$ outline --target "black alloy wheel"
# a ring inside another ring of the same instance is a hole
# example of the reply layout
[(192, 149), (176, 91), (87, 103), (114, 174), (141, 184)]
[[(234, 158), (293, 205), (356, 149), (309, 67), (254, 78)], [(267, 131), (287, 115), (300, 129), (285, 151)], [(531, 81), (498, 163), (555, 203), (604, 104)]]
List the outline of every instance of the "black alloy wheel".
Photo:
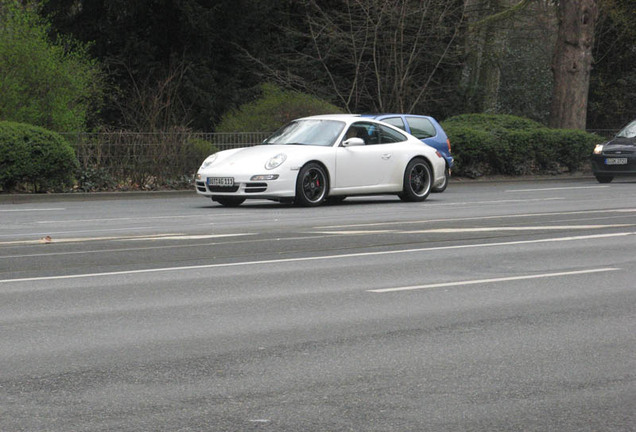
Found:
[(603, 184), (612, 182), (613, 178), (614, 178), (613, 176), (597, 175), (596, 178), (598, 182)]
[(431, 191), (432, 180), (431, 169), (426, 161), (420, 158), (416, 158), (409, 162), (404, 174), (403, 187), (403, 191), (399, 196), (402, 200), (411, 202), (424, 201), (428, 196)]
[(228, 197), (214, 196), (216, 197), (212, 197), (212, 201), (215, 201), (224, 206), (229, 207), (237, 207), (241, 205), (245, 200), (245, 198), (235, 197)]
[(297, 178), (295, 203), (302, 206), (316, 206), (321, 204), (325, 199), (328, 189), (328, 178), (325, 169), (320, 165), (316, 163), (310, 163), (302, 167)]

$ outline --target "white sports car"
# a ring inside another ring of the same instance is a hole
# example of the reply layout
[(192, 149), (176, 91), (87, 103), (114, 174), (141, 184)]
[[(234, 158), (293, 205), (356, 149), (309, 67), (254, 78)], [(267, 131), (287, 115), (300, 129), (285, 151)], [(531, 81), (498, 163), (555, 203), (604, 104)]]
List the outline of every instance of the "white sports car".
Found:
[(349, 195), (396, 194), (404, 201), (424, 201), (433, 187), (445, 181), (445, 162), (441, 154), (416, 138), (388, 124), (354, 115), (326, 115), (298, 119), (282, 127), (260, 145), (217, 152), (206, 159), (198, 170), (195, 183), (197, 192), (225, 206), (238, 206), (247, 199), (267, 199), (284, 202), (292, 202), (304, 206), (316, 206), (326, 201), (339, 202)]

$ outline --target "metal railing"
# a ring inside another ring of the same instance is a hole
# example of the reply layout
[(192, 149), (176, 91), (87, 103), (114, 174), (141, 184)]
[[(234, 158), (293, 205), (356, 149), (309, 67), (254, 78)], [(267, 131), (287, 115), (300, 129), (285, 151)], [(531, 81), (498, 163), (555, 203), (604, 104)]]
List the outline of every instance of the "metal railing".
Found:
[(102, 176), (108, 176), (120, 182), (127, 182), (136, 187), (151, 183), (156, 185), (193, 175), (205, 158), (216, 151), (251, 146), (261, 143), (270, 134), (261, 132), (245, 133), (197, 133), (186, 131), (172, 131), (153, 133), (119, 132), (63, 134), (72, 145), (83, 172), (94, 172), (98, 169)]

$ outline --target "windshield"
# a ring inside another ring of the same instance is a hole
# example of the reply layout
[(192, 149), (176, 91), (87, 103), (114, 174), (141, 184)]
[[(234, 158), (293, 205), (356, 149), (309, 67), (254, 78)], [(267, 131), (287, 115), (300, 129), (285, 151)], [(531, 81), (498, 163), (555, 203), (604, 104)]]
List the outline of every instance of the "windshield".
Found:
[(617, 137), (629, 138), (633, 138), (636, 137), (636, 121), (633, 121), (620, 131), (617, 135)]
[(292, 122), (281, 128), (263, 142), (264, 144), (271, 145), (302, 145), (331, 146), (333, 145), (345, 126), (344, 122), (329, 120), (307, 119), (309, 120), (299, 120)]

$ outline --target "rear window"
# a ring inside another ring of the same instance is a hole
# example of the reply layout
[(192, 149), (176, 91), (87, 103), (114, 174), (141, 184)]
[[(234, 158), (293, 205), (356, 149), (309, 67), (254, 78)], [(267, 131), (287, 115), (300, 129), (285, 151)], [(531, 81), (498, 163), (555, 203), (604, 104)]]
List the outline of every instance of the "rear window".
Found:
[(383, 119), (382, 121), (387, 123), (391, 125), (406, 131), (406, 128), (402, 118), (398, 117), (391, 117), (389, 118)]
[(407, 117), (407, 121), (412, 135), (419, 139), (423, 139), (432, 137), (437, 134), (436, 130), (434, 126), (428, 119), (419, 117)]

